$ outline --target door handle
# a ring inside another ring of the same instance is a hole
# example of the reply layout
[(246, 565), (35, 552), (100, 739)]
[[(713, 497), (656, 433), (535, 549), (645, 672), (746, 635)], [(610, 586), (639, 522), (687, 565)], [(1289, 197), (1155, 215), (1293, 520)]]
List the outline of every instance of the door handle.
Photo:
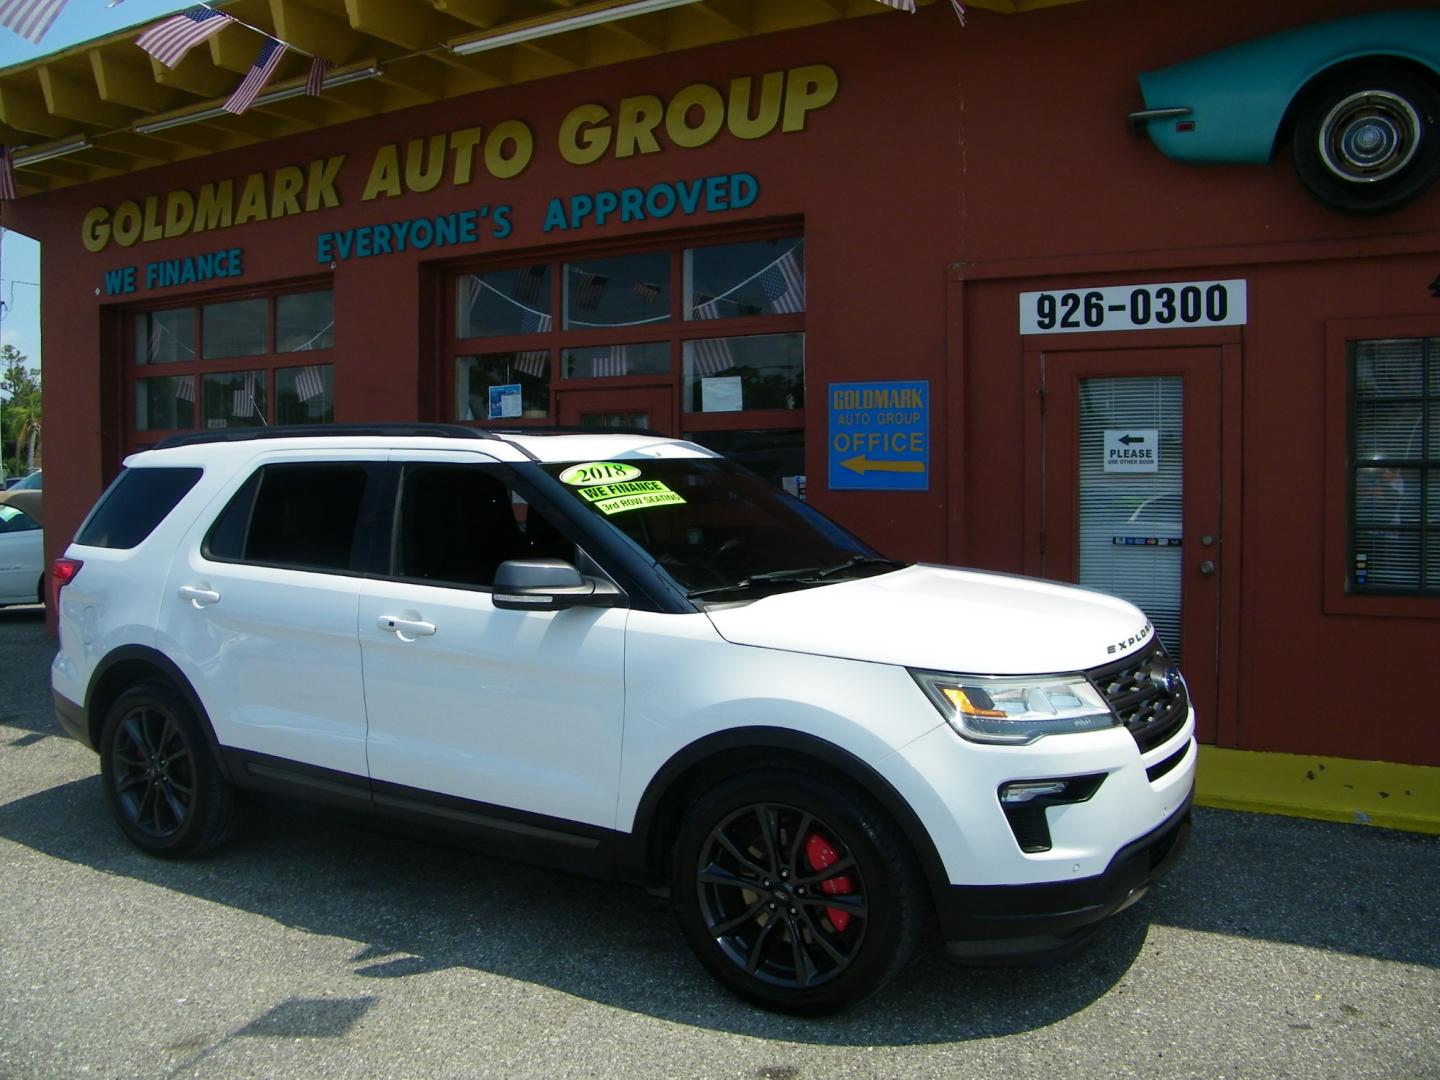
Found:
[(1209, 576), (1214, 574), (1216, 570), (1216, 564), (1210, 560), (1204, 560), (1199, 565), (1198, 569), (1200, 574), (1204, 576)]
[(191, 586), (180, 586), (177, 593), (181, 599), (189, 600), (196, 609), (219, 602), (221, 598), (220, 593), (210, 589)]
[(420, 620), (405, 619), (397, 616), (382, 615), (377, 618), (377, 625), (379, 629), (395, 633), (402, 640), (408, 641), (423, 636), (432, 636), (438, 631), (434, 624)]

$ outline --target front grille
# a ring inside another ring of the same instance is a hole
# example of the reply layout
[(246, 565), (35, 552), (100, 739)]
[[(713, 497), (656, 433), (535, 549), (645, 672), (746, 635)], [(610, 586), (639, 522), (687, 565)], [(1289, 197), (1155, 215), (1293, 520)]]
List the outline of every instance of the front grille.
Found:
[(1111, 664), (1089, 670), (1086, 674), (1132, 735), (1142, 753), (1160, 745), (1176, 733), (1184, 723), (1188, 710), (1188, 697), (1177, 668), (1157, 636), (1149, 647)]

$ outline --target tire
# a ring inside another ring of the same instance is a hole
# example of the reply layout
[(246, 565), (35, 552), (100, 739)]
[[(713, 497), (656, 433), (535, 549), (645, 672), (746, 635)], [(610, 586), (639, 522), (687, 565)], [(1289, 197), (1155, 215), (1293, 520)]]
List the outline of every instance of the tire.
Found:
[(139, 848), (157, 857), (176, 858), (201, 854), (220, 845), (232, 835), (240, 822), (234, 792), (219, 770), (196, 715), (174, 690), (158, 683), (144, 683), (128, 689), (114, 702), (105, 720), (100, 741), (100, 761), (106, 799), (122, 831)]
[(921, 881), (902, 834), (860, 790), (804, 772), (776, 769), (741, 774), (711, 789), (694, 803), (680, 828), (672, 872), (672, 894), (683, 931), (702, 963), (727, 988), (753, 1003), (779, 1011), (812, 1015), (836, 1011), (880, 989), (902, 969), (914, 952), (922, 920)]
[(1291, 144), (1292, 159), (1299, 179), (1315, 198), (1331, 209), (1354, 215), (1380, 214), (1397, 208), (1419, 196), (1440, 175), (1440, 90), (1422, 77), (1392, 65), (1375, 64), (1347, 69), (1307, 92), (1300, 105)]

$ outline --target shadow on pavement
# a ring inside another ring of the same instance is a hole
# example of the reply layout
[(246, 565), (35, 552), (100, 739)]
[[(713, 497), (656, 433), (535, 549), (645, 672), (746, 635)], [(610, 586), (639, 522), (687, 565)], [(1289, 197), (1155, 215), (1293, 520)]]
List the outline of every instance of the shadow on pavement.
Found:
[(361, 943), (352, 959), (358, 976), (377, 979), (400, 978), (453, 967), (467, 967), (560, 990), (602, 1004), (689, 1025), (769, 1039), (854, 1046), (929, 1044), (1007, 1035), (1050, 1025), (1087, 1007), (1110, 990), (1132, 964), (1146, 939), (1146, 900), (1103, 927), (1090, 949), (1062, 965), (1045, 969), (966, 969), (946, 964), (938, 938), (923, 940), (917, 960), (897, 983), (842, 1017), (803, 1021), (757, 1010), (729, 996), (694, 961), (667, 903), (630, 886), (594, 882), (360, 829), (283, 805), (252, 807), (243, 835), (210, 858), (174, 863), (152, 859), (129, 847), (108, 817), (97, 775), (69, 782), (0, 806), (0, 836), (56, 858), (258, 914), (290, 927)]

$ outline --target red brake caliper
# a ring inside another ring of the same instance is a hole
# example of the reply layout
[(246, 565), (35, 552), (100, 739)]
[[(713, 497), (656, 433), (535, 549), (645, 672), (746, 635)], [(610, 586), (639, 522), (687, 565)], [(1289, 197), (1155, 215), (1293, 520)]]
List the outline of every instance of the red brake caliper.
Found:
[[(806, 856), (812, 870), (817, 872), (826, 869), (839, 861), (839, 855), (825, 838), (817, 832), (812, 832), (805, 842)], [(854, 892), (853, 879), (847, 874), (841, 874), (820, 883), (820, 891), (828, 895), (844, 895)], [(832, 907), (826, 907), (826, 913), (837, 931), (844, 932), (852, 919), (851, 913)]]

